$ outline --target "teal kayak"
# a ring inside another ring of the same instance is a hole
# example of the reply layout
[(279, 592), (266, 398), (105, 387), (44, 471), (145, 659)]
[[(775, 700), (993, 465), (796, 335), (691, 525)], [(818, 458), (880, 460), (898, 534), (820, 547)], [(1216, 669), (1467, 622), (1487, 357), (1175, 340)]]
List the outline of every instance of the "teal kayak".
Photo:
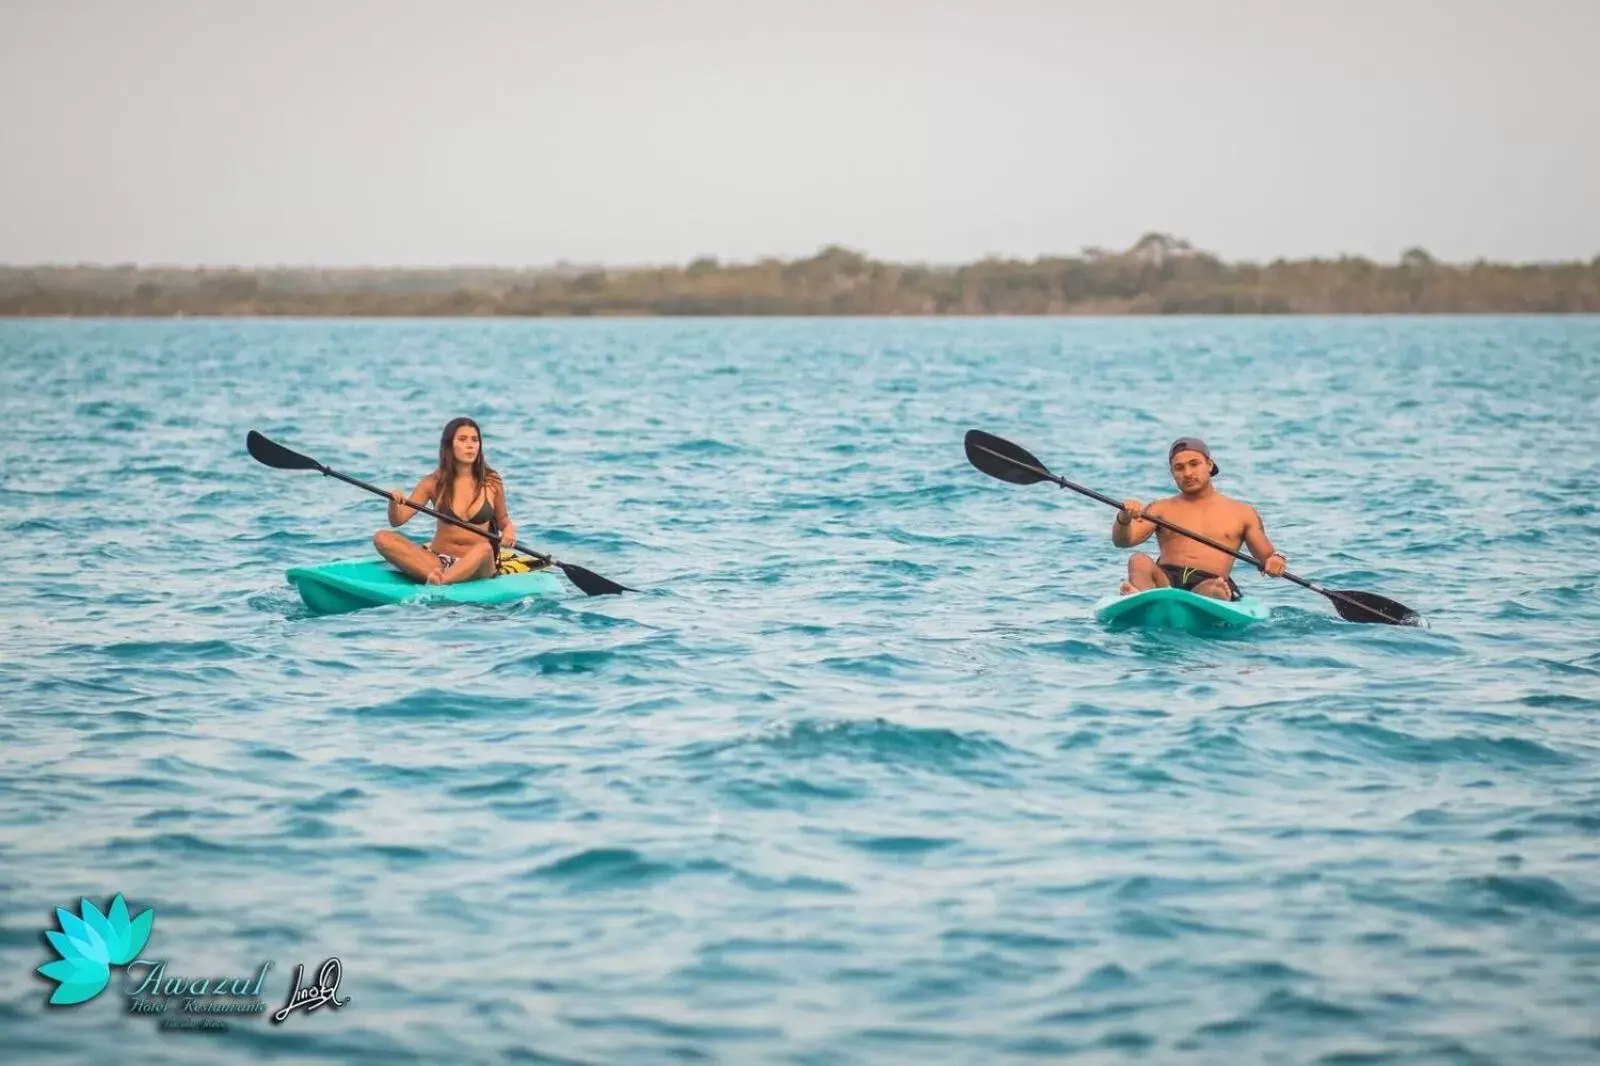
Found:
[(380, 559), (362, 558), (287, 570), (287, 580), (296, 587), (307, 606), (316, 614), (335, 614), (412, 601), (435, 603), (490, 605), (509, 603), (531, 597), (550, 597), (560, 593), (563, 584), (555, 571), (547, 568), (446, 585), (431, 585), (415, 582)]
[(1191, 632), (1203, 632), (1220, 628), (1241, 628), (1269, 619), (1270, 611), (1266, 605), (1248, 597), (1233, 601), (1225, 601), (1174, 588), (1155, 588), (1125, 595), (1110, 595), (1095, 603), (1094, 614), (1098, 621), (1113, 628), (1133, 627), (1174, 629)]

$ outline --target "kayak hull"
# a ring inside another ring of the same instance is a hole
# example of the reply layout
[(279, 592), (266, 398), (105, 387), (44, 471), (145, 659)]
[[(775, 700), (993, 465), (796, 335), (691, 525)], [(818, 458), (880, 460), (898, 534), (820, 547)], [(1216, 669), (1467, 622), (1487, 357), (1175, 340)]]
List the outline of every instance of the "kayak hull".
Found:
[(287, 579), (298, 591), (309, 610), (317, 614), (336, 614), (407, 602), (489, 605), (505, 604), (532, 597), (558, 596), (562, 583), (553, 570), (543, 569), (445, 585), (430, 585), (414, 582), (382, 560), (355, 559), (332, 562), (321, 566), (288, 569)]
[(1194, 632), (1206, 632), (1221, 629), (1240, 629), (1266, 621), (1271, 613), (1266, 605), (1249, 597), (1234, 601), (1225, 601), (1174, 588), (1156, 588), (1125, 595), (1110, 595), (1099, 600), (1094, 607), (1095, 619), (1111, 628), (1158, 628)]

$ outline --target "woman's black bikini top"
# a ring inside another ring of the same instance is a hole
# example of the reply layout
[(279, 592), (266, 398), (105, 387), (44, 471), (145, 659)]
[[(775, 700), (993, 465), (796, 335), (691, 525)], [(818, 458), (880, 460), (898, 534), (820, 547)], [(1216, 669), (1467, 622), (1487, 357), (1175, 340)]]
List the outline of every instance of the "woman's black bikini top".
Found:
[[(463, 519), (462, 520), (472, 524), (480, 524), (493, 521), (494, 509), (486, 493), (482, 508), (472, 517)], [(460, 518), (461, 516), (455, 514), (449, 498), (441, 500), (440, 510), (454, 517)]]

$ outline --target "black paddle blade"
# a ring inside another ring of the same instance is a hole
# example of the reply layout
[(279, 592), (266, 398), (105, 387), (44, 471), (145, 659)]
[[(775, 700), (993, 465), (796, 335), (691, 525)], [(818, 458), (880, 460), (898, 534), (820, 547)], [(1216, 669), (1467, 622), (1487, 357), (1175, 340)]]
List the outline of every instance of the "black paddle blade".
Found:
[(293, 451), (251, 429), (247, 436), (246, 444), (249, 454), (259, 462), (270, 467), (287, 470), (322, 470), (322, 465), (312, 458)]
[(556, 564), (578, 588), (589, 596), (612, 595), (635, 591), (612, 581), (581, 566), (557, 561)]
[(1396, 601), (1370, 592), (1344, 589), (1330, 590), (1330, 599), (1339, 615), (1346, 620), (1354, 622), (1414, 626), (1423, 625), (1423, 619), (1419, 613)]
[(1009, 483), (1025, 485), (1051, 479), (1049, 472), (1039, 460), (1024, 449), (1008, 441), (979, 430), (969, 430), (965, 437), (965, 450), (968, 460), (979, 470), (995, 478)]

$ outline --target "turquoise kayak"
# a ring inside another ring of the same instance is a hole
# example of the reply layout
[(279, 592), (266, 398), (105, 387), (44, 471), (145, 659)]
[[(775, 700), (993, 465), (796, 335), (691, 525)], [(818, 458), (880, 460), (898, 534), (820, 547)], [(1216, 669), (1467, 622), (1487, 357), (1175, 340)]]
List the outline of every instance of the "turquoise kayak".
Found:
[(1269, 608), (1261, 602), (1247, 597), (1234, 601), (1225, 601), (1174, 588), (1155, 588), (1125, 595), (1110, 595), (1098, 601), (1094, 607), (1095, 618), (1102, 623), (1113, 628), (1133, 627), (1174, 629), (1191, 632), (1244, 627), (1267, 620), (1270, 614)]
[(531, 597), (547, 597), (559, 594), (563, 585), (556, 571), (547, 568), (446, 585), (431, 585), (415, 582), (380, 559), (362, 558), (287, 570), (287, 580), (296, 587), (307, 606), (316, 614), (335, 614), (412, 601), (435, 603), (489, 605), (505, 604)]

